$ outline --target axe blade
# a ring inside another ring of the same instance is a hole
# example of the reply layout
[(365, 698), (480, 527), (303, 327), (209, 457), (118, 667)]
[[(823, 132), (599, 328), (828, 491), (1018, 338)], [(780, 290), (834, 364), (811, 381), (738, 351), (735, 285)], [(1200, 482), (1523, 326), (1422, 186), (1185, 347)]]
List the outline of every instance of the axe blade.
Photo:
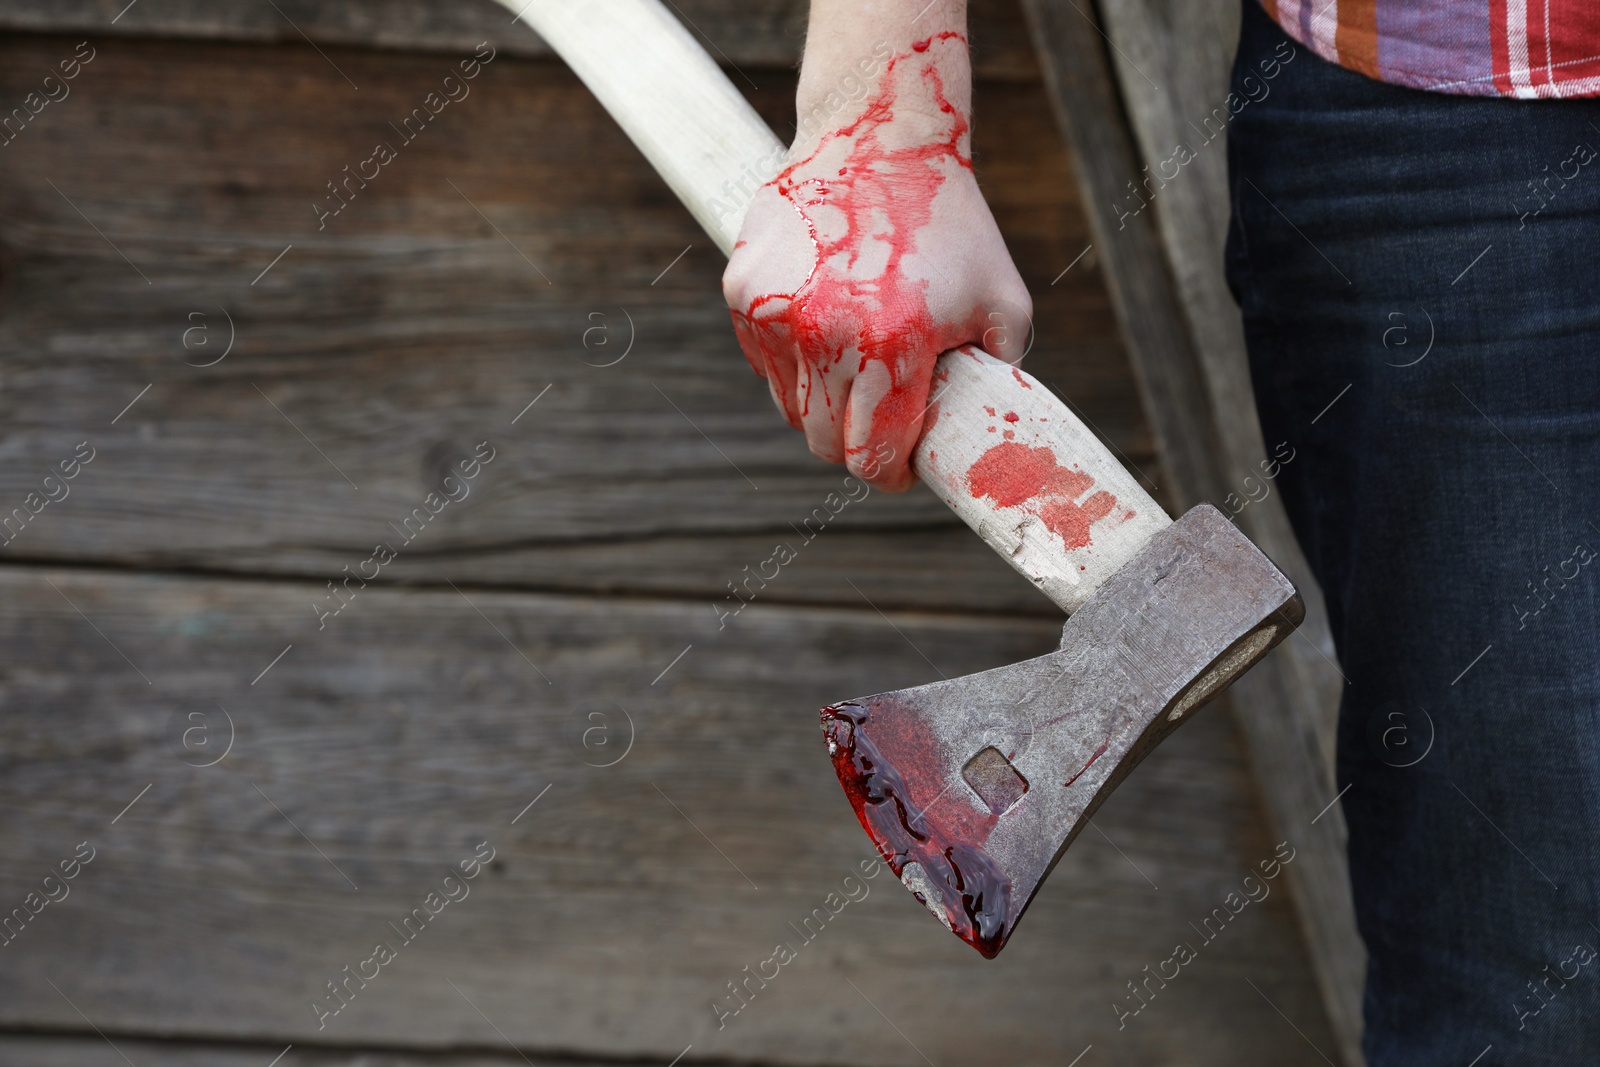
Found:
[(1058, 652), (970, 676), (844, 702), (822, 710), (822, 724), (836, 771), (864, 829), (899, 879), (944, 925), (987, 957), (998, 955), (1047, 874), (1102, 802), (1155, 745), (1295, 628), (1304, 612), (1293, 586), (1255, 546), (1213, 507), (1201, 504), (1155, 536), (1066, 623)]

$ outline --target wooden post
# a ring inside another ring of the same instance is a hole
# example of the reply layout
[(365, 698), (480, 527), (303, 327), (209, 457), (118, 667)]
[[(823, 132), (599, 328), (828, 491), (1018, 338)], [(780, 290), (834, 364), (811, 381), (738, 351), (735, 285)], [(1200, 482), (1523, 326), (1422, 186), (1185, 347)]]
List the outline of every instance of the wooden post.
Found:
[[(1185, 138), (1186, 105), (1206, 114), (1225, 99), (1238, 22), (1208, 0), (1182, 0), (1156, 5), (1150, 0), (1079, 1), (1023, 0), (1061, 130), (1074, 150), (1083, 202), (1177, 507), (1208, 498), (1220, 504), (1265, 454), (1250, 389), (1238, 312), (1224, 286), (1222, 249), (1227, 217), (1226, 161), (1221, 140), (1192, 162), (1146, 211), (1116, 210), (1161, 147)], [(1289, 876), (1319, 987), (1345, 1063), (1359, 1066), (1365, 951), (1355, 925), (1345, 854), (1346, 832), (1332, 777), (1332, 739), (1342, 678), (1336, 667), (1322, 598), (1275, 497), (1240, 513), (1239, 525), (1296, 583), (1306, 600), (1307, 618), (1300, 631), (1227, 693), (1253, 757), (1272, 823), (1299, 854)], [(1158, 72), (1164, 86), (1147, 82), (1149, 71)]]

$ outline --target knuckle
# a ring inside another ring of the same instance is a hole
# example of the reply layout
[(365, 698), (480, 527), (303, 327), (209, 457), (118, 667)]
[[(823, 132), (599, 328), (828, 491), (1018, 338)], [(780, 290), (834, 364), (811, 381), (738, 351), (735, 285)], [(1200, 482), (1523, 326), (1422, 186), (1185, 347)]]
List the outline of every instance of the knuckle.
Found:
[(749, 272), (744, 263), (741, 252), (735, 252), (725, 268), (721, 281), (724, 298), (730, 308), (742, 308), (748, 304), (751, 286)]

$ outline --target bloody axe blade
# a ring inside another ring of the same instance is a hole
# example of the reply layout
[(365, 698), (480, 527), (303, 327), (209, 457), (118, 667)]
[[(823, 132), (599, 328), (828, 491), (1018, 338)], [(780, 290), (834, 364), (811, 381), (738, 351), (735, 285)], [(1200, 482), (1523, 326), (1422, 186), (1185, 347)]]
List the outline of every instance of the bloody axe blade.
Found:
[(942, 923), (988, 958), (1000, 952), (1046, 875), (1110, 793), (1154, 746), (1297, 626), (1304, 613), (1293, 586), (1262, 553), (1213, 507), (1202, 504), (1156, 535), (1065, 624), (1058, 652), (973, 675), (847, 701), (822, 710), (822, 724), (838, 777), (867, 833), (901, 881)]

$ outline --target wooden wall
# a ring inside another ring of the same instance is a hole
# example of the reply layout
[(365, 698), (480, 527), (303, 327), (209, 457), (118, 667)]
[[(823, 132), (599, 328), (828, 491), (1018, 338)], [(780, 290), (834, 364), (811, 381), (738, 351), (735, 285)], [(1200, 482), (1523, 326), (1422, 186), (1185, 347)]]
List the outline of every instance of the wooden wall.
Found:
[[(268, 1063), (325, 1065), (716, 1061), (797, 1064), (1054, 1064), (1146, 1064), (1319, 1063), (1333, 1047), (1285, 891), (1247, 908), (1210, 944), (1193, 930), (1274, 849), (1232, 723), (1213, 713), (1184, 729), (1134, 774), (1056, 871), (1006, 954), (989, 963), (947, 935), (883, 874), (719, 1031), (712, 1005), (871, 853), (824, 759), (814, 709), (835, 699), (996, 666), (1050, 648), (1060, 619), (924, 492), (853, 502), (739, 615), (718, 626), (725, 591), (842, 483), (775, 415), (727, 330), (717, 253), (570, 74), (490, 3), (136, 3), (7, 1), (0, 8), (0, 102), (19, 105), (86, 38), (95, 56), (0, 154), (0, 512), (22, 504), (86, 440), (95, 457), (0, 550), (0, 909), (20, 905), (85, 840), (96, 857), (0, 951), (0, 1063)], [(1040, 309), (1031, 365), (1158, 484), (1153, 448), (1092, 253), (1061, 274), (1090, 240), (1018, 13), (979, 3), (978, 172)], [(775, 127), (783, 130), (804, 4), (705, 2), (680, 8), (718, 47)], [(501, 47), (480, 76), (320, 231), (311, 205), (483, 39)], [(494, 861), (334, 1017), (310, 1007), (483, 841)], [(1201, 946), (1196, 960), (1120, 1029), (1113, 1004), (1182, 940)], [(464, 457), (494, 456), (408, 544), (394, 530)], [(399, 552), (341, 608), (325, 583), (359, 567), (381, 540)]]

